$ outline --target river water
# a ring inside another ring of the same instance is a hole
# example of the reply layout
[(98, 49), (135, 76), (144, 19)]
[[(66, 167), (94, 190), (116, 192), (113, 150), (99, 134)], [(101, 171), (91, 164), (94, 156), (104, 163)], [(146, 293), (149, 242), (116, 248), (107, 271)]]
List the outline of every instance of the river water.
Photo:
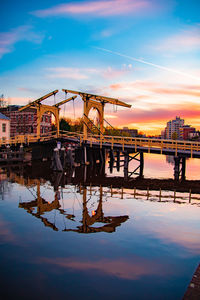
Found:
[[(177, 191), (175, 199), (173, 190), (162, 190), (161, 195), (158, 190), (152, 190), (147, 193), (146, 187), (142, 190), (119, 186), (112, 187), (107, 181), (113, 176), (122, 172), (110, 174), (107, 166), (104, 183), (98, 184), (93, 182), (92, 177), (90, 183), (82, 183), (73, 172), (62, 177), (58, 172), (53, 174), (42, 164), (27, 168), (1, 169), (0, 194), (0, 278), (1, 282), (0, 299), (141, 299), (182, 299), (200, 259), (200, 195), (194, 194), (190, 200), (188, 191), (183, 192)], [(145, 155), (144, 178), (173, 178), (173, 165), (166, 161), (166, 156), (152, 155)], [(186, 178), (190, 180), (199, 180), (200, 159), (187, 160)]]

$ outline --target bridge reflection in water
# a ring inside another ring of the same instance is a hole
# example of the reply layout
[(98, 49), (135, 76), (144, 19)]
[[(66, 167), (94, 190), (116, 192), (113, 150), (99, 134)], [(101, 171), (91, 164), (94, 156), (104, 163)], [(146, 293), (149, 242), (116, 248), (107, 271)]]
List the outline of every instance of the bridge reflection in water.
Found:
[[(83, 295), (97, 295), (99, 288), (91, 290), (91, 280), (99, 281), (101, 286), (107, 287), (96, 299), (108, 298), (107, 290), (111, 291), (116, 299), (121, 297), (123, 293), (127, 292), (127, 299), (132, 299), (133, 293), (136, 298), (147, 299), (149, 294), (155, 299), (162, 299), (164, 294), (166, 299), (181, 299), (199, 262), (199, 212), (196, 206), (200, 206), (200, 181), (188, 180), (181, 182), (170, 179), (163, 180), (137, 177), (127, 181), (121, 176), (106, 177), (104, 168), (98, 167), (84, 166), (65, 170), (65, 172), (52, 172), (47, 162), (37, 165), (25, 166), (3, 169), (0, 187), (0, 193), (5, 194), (5, 201), (1, 201), (3, 214), (7, 204), (7, 220), (1, 223), (2, 232), (9, 233), (10, 228), (15, 228), (16, 235), (20, 239), (14, 241), (9, 249), (9, 244), (13, 239), (13, 234), (8, 236), (7, 247), (1, 247), (7, 254), (3, 258), (14, 251), (14, 257), (8, 265), (6, 258), (4, 264), (8, 271), (2, 278), (3, 286), (7, 294), (9, 290), (7, 283), (16, 281), (19, 289), (18, 277), (10, 277), (19, 264), (16, 275), (22, 270), (28, 270), (28, 273), (22, 272), (19, 279), (24, 281), (30, 276), (27, 295), (38, 285), (40, 291), (44, 282), (46, 285), (45, 296), (51, 297), (53, 293), (51, 286), (59, 286), (62, 277), (64, 280), (59, 291), (61, 296), (66, 294), (70, 285), (71, 291), (70, 297), (77, 300)], [(190, 285), (190, 292), (194, 289), (197, 273), (195, 273)], [(41, 276), (38, 276), (38, 270), (49, 280), (41, 283)], [(16, 195), (20, 196), (19, 203), (16, 203)], [(29, 266), (31, 260), (31, 265), (36, 264), (35, 270)], [(17, 246), (20, 240), (23, 241), (22, 246)], [(58, 288), (53, 296), (57, 298)], [(8, 188), (10, 184), (10, 198), (8, 194)], [(19, 265), (22, 256), (25, 260)], [(25, 294), (24, 285), (21, 293)], [(14, 209), (10, 215), (10, 208)], [(94, 235), (85, 233), (98, 233)]]
[[(121, 216), (105, 216), (103, 212), (103, 189), (101, 185), (99, 188), (99, 197), (98, 204), (96, 210), (92, 210), (92, 215), (89, 214), (88, 206), (87, 191), (87, 187), (85, 186), (82, 188), (80, 185), (78, 191), (82, 196), (82, 220), (80, 221), (82, 225), (77, 227), (76, 229), (66, 228), (66, 227), (61, 231), (70, 231), (82, 233), (109, 232), (108, 233), (114, 232), (118, 226), (120, 226), (123, 222), (127, 221), (129, 217), (127, 215)], [(55, 225), (56, 224), (51, 222), (46, 218), (42, 216), (44, 213), (49, 212), (55, 210), (60, 211), (58, 212), (69, 220), (75, 221), (76, 215), (67, 213), (67, 210), (61, 208), (60, 199), (60, 193), (57, 189), (55, 192), (55, 199), (51, 202), (46, 201), (45, 199), (41, 197), (40, 188), (40, 182), (38, 179), (37, 188), (37, 199), (29, 202), (23, 202), (19, 203), (19, 207), (25, 209), (29, 213), (34, 216), (38, 218), (43, 222), (45, 226), (48, 226), (57, 231), (60, 229)], [(96, 222), (106, 224), (98, 227), (93, 226)]]
[[(28, 188), (31, 196), (35, 199), (28, 201), (20, 201), (19, 207), (25, 209), (28, 213), (42, 221), (44, 225), (49, 227), (56, 231), (87, 233), (106, 232), (110, 233), (115, 232), (117, 228), (129, 219), (129, 215), (111, 216), (104, 214), (104, 204), (107, 200), (111, 201), (111, 198), (130, 199), (146, 200), (154, 202), (185, 204), (200, 206), (200, 181), (184, 181), (184, 184), (170, 179), (163, 180), (157, 179), (147, 179), (138, 177), (128, 182), (122, 177), (106, 177), (104, 169), (98, 168), (96, 169), (89, 166), (84, 166), (73, 169), (67, 169), (66, 172), (51, 172), (48, 165), (44, 163), (42, 167), (34, 166), (35, 165), (14, 169), (7, 169), (7, 175), (11, 180)], [(81, 216), (78, 210), (70, 209), (68, 204), (73, 202), (71, 198), (72, 196), (81, 209)], [(54, 190), (54, 199), (49, 199), (49, 195), (45, 198), (44, 194), (46, 189), (51, 189), (52, 186)]]

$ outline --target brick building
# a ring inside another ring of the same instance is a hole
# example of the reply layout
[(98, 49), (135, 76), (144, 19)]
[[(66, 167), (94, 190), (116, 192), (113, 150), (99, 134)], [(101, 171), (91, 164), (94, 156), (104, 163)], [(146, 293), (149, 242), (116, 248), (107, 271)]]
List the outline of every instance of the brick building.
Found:
[[(33, 134), (37, 134), (37, 114), (35, 109), (29, 108), (21, 112), (17, 110), (21, 107), (16, 105), (11, 105), (11, 106), (0, 108), (0, 112), (2, 113), (9, 118), (10, 118), (10, 136), (13, 137), (17, 135)], [(43, 133), (47, 133), (51, 131), (52, 125), (52, 118), (50, 113), (45, 113), (42, 118), (41, 122), (41, 126), (40, 130), (41, 134)]]
[(167, 139), (172, 139), (187, 140), (191, 139), (191, 136), (195, 135), (196, 131), (196, 129), (195, 128), (190, 126), (191, 125), (185, 125), (184, 123), (184, 119), (179, 118), (181, 117), (176, 117), (176, 119), (172, 120), (170, 120), (167, 124), (166, 128), (162, 132), (161, 137)]
[(195, 128), (190, 126), (191, 125), (185, 125), (181, 127), (180, 130), (180, 138), (184, 140), (186, 140), (190, 139), (190, 135), (188, 134), (193, 133), (197, 132), (196, 131), (196, 130)]

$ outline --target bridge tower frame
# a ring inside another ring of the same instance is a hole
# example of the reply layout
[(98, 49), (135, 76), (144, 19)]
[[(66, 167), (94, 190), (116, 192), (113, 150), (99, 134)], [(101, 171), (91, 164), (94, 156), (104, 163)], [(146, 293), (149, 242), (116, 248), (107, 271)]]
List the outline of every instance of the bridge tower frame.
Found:
[(81, 96), (82, 99), (84, 103), (83, 108), (83, 139), (87, 141), (88, 133), (89, 113), (92, 108), (94, 108), (98, 111), (100, 124), (100, 135), (103, 135), (104, 127), (104, 108), (106, 103), (114, 104), (114, 105), (126, 107), (130, 108), (132, 106), (130, 105), (125, 103), (115, 98), (113, 98), (92, 94), (76, 91), (66, 89), (62, 89), (66, 94), (69, 93), (75, 94)]
[(41, 104), (41, 102), (51, 96), (56, 94), (59, 91), (57, 90), (54, 91), (28, 104), (27, 105), (20, 108), (19, 111), (22, 111), (28, 108), (31, 108), (36, 109), (37, 113), (37, 134), (38, 140), (40, 137), (40, 129), (42, 116), (47, 112), (51, 112), (54, 116), (55, 118), (56, 128), (56, 132), (57, 138), (59, 135), (59, 114), (60, 108), (58, 107), (65, 103), (75, 99), (77, 96), (72, 97), (68, 99), (66, 99), (52, 106), (48, 105), (45, 105)]

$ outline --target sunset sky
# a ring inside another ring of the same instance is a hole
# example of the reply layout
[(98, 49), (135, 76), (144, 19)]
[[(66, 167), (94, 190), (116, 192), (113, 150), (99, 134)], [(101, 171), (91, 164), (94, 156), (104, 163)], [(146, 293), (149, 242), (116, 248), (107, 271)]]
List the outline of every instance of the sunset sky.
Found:
[[(4, 94), (11, 104), (25, 104), (30, 100), (34, 100), (56, 89), (60, 90), (56, 97), (44, 102), (49, 105), (64, 99), (63, 88), (118, 98), (132, 105), (132, 109), (124, 108), (117, 108), (110, 105), (106, 105), (106, 119), (113, 125), (121, 127), (126, 126), (132, 127), (149, 134), (158, 134), (166, 125), (167, 121), (180, 115), (188, 123), (200, 130), (200, 0), (194, 0), (93, 0), (72, 1), (46, 0), (40, 1), (8, 0), (1, 1), (0, 46), (0, 95)], [(73, 102), (62, 106), (62, 114), (68, 117), (74, 118)], [(75, 118), (82, 116), (82, 100), (75, 100)]]

